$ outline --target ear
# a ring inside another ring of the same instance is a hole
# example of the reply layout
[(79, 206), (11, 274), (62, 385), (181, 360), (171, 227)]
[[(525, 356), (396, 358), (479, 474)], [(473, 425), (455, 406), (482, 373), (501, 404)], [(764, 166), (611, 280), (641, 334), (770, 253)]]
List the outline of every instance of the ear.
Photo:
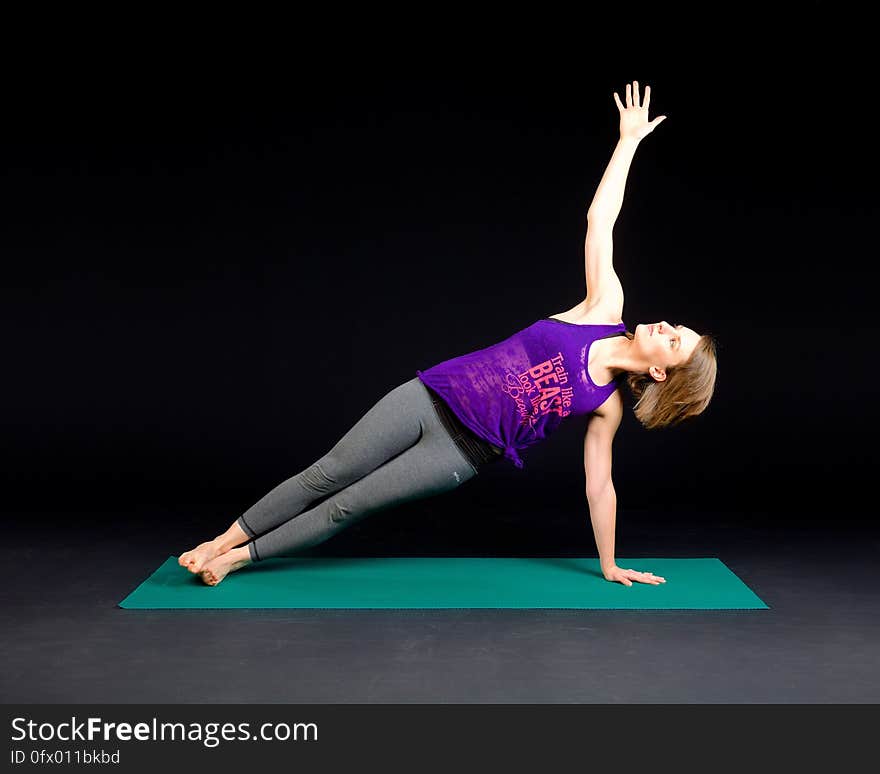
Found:
[(655, 381), (660, 382), (665, 381), (666, 377), (666, 373), (664, 369), (653, 366), (649, 367), (649, 373)]

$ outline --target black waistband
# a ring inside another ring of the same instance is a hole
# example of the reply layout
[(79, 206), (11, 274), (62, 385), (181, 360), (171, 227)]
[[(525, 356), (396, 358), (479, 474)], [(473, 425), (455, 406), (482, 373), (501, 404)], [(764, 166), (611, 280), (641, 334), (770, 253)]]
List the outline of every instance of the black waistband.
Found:
[(429, 387), (425, 385), (432, 399), (438, 418), (460, 450), (475, 468), (487, 463), (500, 459), (503, 453), (501, 449), (479, 437), (469, 428), (465, 426), (439, 394)]

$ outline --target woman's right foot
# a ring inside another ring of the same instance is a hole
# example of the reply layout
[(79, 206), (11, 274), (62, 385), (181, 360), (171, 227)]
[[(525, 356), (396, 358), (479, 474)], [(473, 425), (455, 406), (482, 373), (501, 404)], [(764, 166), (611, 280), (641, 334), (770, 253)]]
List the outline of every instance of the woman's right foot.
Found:
[(195, 574), (199, 573), (205, 564), (221, 554), (226, 553), (220, 538), (215, 539), (201, 544), (195, 548), (182, 554), (178, 561), (180, 565)]

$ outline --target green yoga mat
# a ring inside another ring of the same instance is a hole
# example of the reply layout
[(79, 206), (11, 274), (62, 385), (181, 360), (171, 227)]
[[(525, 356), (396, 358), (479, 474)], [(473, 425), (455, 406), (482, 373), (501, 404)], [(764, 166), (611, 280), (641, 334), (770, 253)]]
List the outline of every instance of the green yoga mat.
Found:
[(648, 571), (667, 579), (658, 585), (634, 583), (629, 587), (603, 579), (597, 558), (320, 558), (308, 557), (272, 558), (241, 568), (213, 587), (203, 584), (199, 577), (178, 565), (176, 557), (171, 556), (118, 605), (124, 609), (355, 608), (549, 608), (572, 609), (765, 609), (769, 608), (717, 558), (663, 559), (617, 559), (620, 567)]

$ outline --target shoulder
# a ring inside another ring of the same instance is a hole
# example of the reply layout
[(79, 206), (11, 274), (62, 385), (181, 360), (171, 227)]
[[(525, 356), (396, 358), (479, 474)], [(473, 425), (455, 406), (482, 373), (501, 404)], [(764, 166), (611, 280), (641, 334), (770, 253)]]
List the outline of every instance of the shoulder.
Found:
[(582, 313), (580, 317), (579, 322), (583, 324), (604, 325), (618, 325), (623, 324), (622, 317), (622, 306), (612, 303), (597, 301), (584, 304)]
[(567, 322), (583, 325), (622, 325), (622, 308), (614, 304), (604, 303), (600, 301), (592, 302), (584, 298), (580, 303), (564, 312), (552, 316)]
[(624, 325), (621, 317), (620, 310), (609, 310), (598, 308), (595, 313), (584, 321), (588, 323), (598, 325)]
[(622, 419), (624, 405), (620, 387), (617, 387), (611, 394), (600, 406), (595, 409), (593, 413), (602, 418), (603, 423), (617, 427)]

